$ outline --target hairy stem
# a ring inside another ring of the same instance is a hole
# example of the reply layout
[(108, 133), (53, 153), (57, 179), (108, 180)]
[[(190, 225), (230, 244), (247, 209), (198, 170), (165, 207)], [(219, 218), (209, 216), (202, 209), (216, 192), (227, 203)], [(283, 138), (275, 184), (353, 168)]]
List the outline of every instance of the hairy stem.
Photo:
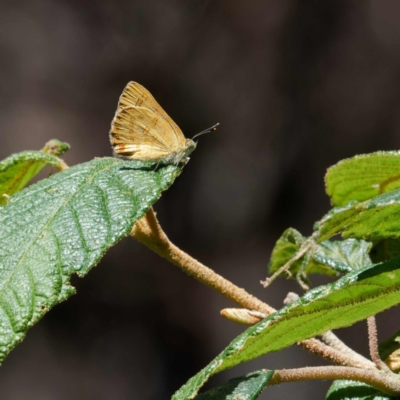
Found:
[(323, 379), (328, 379), (332, 380), (341, 379), (360, 381), (370, 385), (381, 391), (390, 395), (398, 396), (400, 393), (400, 381), (399, 376), (393, 373), (388, 374), (382, 371), (374, 370), (364, 370), (359, 368), (331, 366), (325, 366), (321, 367), (309, 367), (286, 370), (276, 370), (268, 385), (273, 385), (288, 382), (292, 382), (308, 380)]
[(365, 362), (361, 359), (359, 357), (355, 358), (351, 355), (342, 352), (329, 346), (314, 338), (310, 339), (304, 340), (298, 343), (299, 346), (314, 354), (319, 356), (338, 365), (353, 367), (371, 370), (375, 369), (374, 364), (369, 362)]
[(378, 349), (378, 344), (377, 329), (375, 316), (372, 316), (367, 319), (368, 331), (369, 347), (371, 358), (372, 360), (379, 369), (383, 371), (390, 371), (389, 367), (381, 360)]
[[(152, 208), (150, 208), (146, 215), (135, 224), (132, 229), (130, 235), (157, 253), (157, 254), (175, 264), (185, 272), (216, 291), (228, 299), (247, 309), (257, 311), (263, 313), (267, 316), (276, 311), (275, 309), (248, 293), (243, 289), (238, 287), (215, 272), (190, 256), (171, 243), (161, 227)], [(319, 356), (336, 364), (356, 367), (370, 369), (375, 367), (363, 362), (327, 345), (316, 339), (309, 339), (298, 343), (303, 348)]]
[(171, 243), (158, 222), (152, 208), (150, 208), (145, 217), (136, 222), (131, 232), (131, 236), (144, 244), (160, 255), (179, 267), (185, 272), (216, 291), (228, 299), (241, 305), (242, 307), (262, 312), (268, 315), (276, 311), (273, 308), (248, 293), (243, 289), (238, 287), (198, 261), (194, 259)]
[(364, 364), (368, 365), (372, 368), (374, 368), (375, 364), (360, 354), (356, 352), (350, 348), (343, 342), (331, 331), (328, 331), (321, 335), (322, 341), (331, 347), (339, 351), (360, 362), (360, 364)]

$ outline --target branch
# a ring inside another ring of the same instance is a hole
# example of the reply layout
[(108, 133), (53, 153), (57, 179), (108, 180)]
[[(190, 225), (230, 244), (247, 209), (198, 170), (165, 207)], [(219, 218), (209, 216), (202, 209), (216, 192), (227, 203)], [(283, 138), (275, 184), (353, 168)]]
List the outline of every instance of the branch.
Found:
[(313, 338), (311, 339), (304, 340), (298, 343), (299, 346), (314, 354), (319, 356), (338, 365), (358, 368), (366, 370), (374, 370), (375, 366), (369, 362), (365, 362), (361, 359), (352, 357), (352, 355), (344, 353), (327, 345), (316, 339)]
[[(134, 225), (130, 234), (131, 236), (151, 249), (161, 256), (180, 268), (185, 272), (240, 306), (244, 308), (262, 313), (267, 316), (275, 312), (275, 309), (248, 293), (243, 289), (238, 287), (215, 272), (190, 256), (171, 243), (161, 227), (152, 208), (150, 208), (144, 217), (138, 221)], [(302, 347), (310, 352), (336, 364), (356, 367), (359, 368), (371, 369), (375, 367), (368, 364), (343, 353), (327, 345), (316, 339), (310, 339), (297, 343)]]
[(372, 386), (381, 391), (390, 395), (398, 396), (400, 393), (400, 381), (399, 376), (393, 373), (388, 374), (382, 371), (374, 370), (365, 370), (357, 368), (332, 366), (326, 366), (322, 367), (309, 367), (286, 370), (277, 370), (267, 385), (274, 385), (286, 382), (292, 382), (308, 380), (323, 379), (335, 380), (339, 379), (344, 380), (344, 379), (349, 380), (360, 381)]
[(369, 365), (371, 369), (375, 368), (375, 364), (360, 354), (356, 352), (350, 348), (342, 341), (331, 331), (328, 331), (321, 335), (320, 335), (323, 342), (329, 346), (356, 360), (360, 361), (360, 364), (364, 364)]
[(241, 305), (242, 307), (262, 312), (268, 315), (276, 311), (273, 308), (248, 293), (243, 289), (238, 287), (198, 261), (194, 259), (171, 243), (159, 224), (154, 212), (151, 207), (146, 215), (135, 224), (130, 235), (154, 251), (159, 255), (179, 267), (185, 272), (224, 296), (228, 299)]

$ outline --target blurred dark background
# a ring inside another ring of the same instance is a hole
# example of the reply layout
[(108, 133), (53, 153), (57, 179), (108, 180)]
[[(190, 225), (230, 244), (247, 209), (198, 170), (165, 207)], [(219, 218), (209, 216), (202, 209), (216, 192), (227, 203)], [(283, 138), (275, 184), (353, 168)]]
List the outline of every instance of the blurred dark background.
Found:
[[(51, 137), (71, 143), (72, 150), (64, 157), (69, 166), (111, 154), (108, 133), (120, 93), (128, 81), (136, 80), (148, 88), (188, 137), (220, 121), (220, 130), (203, 137), (182, 175), (154, 206), (165, 230), (180, 248), (275, 307), (280, 307), (288, 290), (301, 292), (296, 282), (279, 280), (265, 291), (258, 282), (266, 276), (270, 251), (282, 231), (290, 226), (310, 235), (313, 223), (330, 208), (323, 181), (326, 168), (344, 158), (360, 153), (400, 148), (400, 3), (396, 0), (249, 0), (186, 1), (110, 0), (98, 1), (4, 0), (0, 4), (0, 158), (25, 149), (40, 149)], [(234, 305), (186, 275), (129, 237), (110, 250), (85, 279), (72, 279), (79, 292), (66, 302), (54, 308), (9, 356), (0, 370), (0, 397), (5, 400), (84, 399), (166, 399), (226, 346), (244, 328), (219, 317), (219, 310)], [(268, 355), (212, 378), (211, 385), (259, 368), (286, 368), (326, 363), (295, 346), (280, 353)], [(260, 399), (278, 398), (323, 399), (330, 381), (280, 385), (266, 390)], [(364, 321), (351, 328), (340, 330), (337, 334), (363, 354), (367, 354), (366, 325)], [(378, 327), (382, 340), (398, 328), (398, 314), (394, 308), (378, 317)], [(325, 279), (315, 278), (314, 284), (326, 283)]]

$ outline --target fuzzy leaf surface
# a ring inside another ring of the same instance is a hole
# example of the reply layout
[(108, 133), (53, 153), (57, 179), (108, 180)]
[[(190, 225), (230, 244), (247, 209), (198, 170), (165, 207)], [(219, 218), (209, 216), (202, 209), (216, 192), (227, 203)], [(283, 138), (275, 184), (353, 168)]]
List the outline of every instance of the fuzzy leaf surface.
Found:
[(268, 384), (274, 373), (272, 370), (259, 370), (240, 377), (232, 379), (223, 384), (204, 393), (200, 394), (195, 397), (195, 400), (254, 400), (258, 398), (261, 393)]
[(191, 399), (210, 376), (244, 362), (251, 360), (267, 353), (280, 350), (300, 341), (316, 336), (330, 330), (348, 326), (352, 324), (400, 303), (400, 257), (387, 262), (351, 272), (334, 283), (318, 287), (307, 292), (303, 297), (279, 310), (245, 331), (240, 335), (218, 356), (207, 366), (191, 379), (174, 395), (173, 399), (178, 400)]
[(22, 340), (28, 329), (36, 322), (53, 306), (69, 297), (75, 291), (69, 282), (71, 274), (76, 273), (83, 277), (100, 259), (109, 248), (129, 233), (135, 221), (143, 216), (148, 209), (160, 196), (161, 192), (170, 186), (181, 169), (175, 166), (166, 166), (154, 171), (154, 164), (147, 168), (143, 163), (124, 161), (113, 158), (102, 158), (78, 165), (39, 182), (14, 195), (10, 204), (0, 208), (0, 307), (0, 363), (16, 344)]
[(325, 177), (326, 191), (330, 197), (334, 206), (343, 206), (352, 201), (364, 201), (372, 198), (378, 195), (392, 191), (400, 188), (400, 151), (381, 151), (364, 155), (358, 155), (352, 158), (346, 159), (329, 168)]

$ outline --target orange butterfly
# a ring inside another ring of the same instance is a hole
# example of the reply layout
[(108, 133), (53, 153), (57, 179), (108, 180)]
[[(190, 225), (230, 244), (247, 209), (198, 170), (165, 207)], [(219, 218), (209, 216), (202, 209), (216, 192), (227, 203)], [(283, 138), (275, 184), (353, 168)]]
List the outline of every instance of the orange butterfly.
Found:
[[(122, 93), (119, 101), (117, 110), (111, 125), (110, 139), (114, 155), (125, 159), (157, 162), (159, 164), (172, 164), (177, 165), (182, 161), (187, 163), (189, 154), (196, 148), (196, 143), (191, 139), (186, 139), (180, 129), (161, 107), (147, 89), (135, 82), (129, 82)], [(216, 128), (214, 127), (200, 133), (200, 135)]]

